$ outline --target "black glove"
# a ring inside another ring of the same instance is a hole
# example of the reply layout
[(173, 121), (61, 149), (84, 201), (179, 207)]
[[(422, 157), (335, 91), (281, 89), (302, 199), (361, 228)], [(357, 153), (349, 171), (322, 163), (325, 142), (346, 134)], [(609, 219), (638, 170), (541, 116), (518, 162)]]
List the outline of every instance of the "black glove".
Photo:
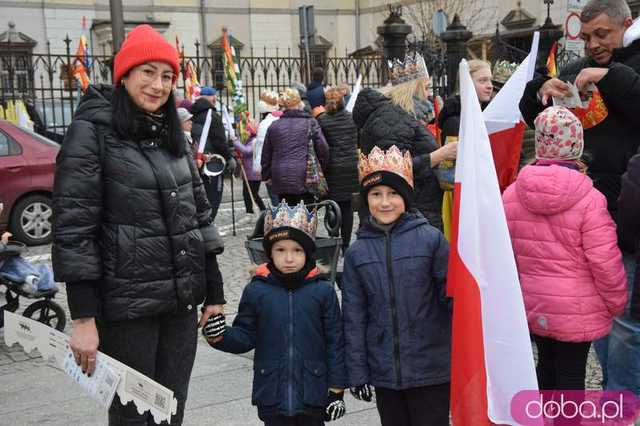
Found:
[(337, 393), (329, 390), (328, 402), (325, 408), (324, 421), (328, 422), (336, 420), (344, 416), (346, 409), (345, 404), (343, 400), (343, 392)]
[(373, 397), (371, 386), (368, 383), (363, 385), (357, 386), (350, 388), (350, 391), (354, 398), (367, 402), (371, 402)]
[(207, 338), (215, 338), (221, 336), (225, 332), (226, 328), (226, 320), (224, 314), (218, 314), (210, 317), (208, 319), (202, 330), (203, 335)]

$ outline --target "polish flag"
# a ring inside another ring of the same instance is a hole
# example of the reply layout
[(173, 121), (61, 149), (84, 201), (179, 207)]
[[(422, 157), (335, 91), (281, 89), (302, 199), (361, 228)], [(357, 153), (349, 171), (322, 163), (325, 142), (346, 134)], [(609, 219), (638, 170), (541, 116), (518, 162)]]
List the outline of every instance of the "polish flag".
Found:
[(456, 167), (452, 233), (447, 290), (453, 301), (451, 394), (451, 413), (454, 426), (505, 424), (515, 425), (510, 409), (512, 399), (520, 390), (538, 390), (532, 349), (518, 276), (485, 122), (469, 71), (467, 62), (463, 60), (460, 65), (461, 115), (458, 154)]
[(539, 33), (535, 31), (530, 53), (518, 67), (495, 97), (484, 110), (484, 117), (489, 137), (501, 193), (515, 180), (518, 170), (523, 137), (526, 125), (522, 119), (519, 107), (519, 102), (523, 95), (526, 84), (533, 78), (539, 42)]

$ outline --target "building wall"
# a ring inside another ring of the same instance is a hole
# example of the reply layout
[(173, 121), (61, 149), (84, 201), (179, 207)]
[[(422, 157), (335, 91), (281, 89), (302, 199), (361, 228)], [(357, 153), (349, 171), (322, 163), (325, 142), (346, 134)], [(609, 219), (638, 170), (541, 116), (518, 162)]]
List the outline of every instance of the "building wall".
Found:
[[(299, 55), (299, 38), (298, 7), (304, 4), (313, 5), (315, 9), (315, 20), (318, 33), (333, 44), (331, 52), (337, 51), (339, 55), (374, 44), (378, 36), (376, 29), (388, 15), (389, 0), (205, 0), (207, 34), (206, 39), (207, 44), (220, 37), (222, 26), (228, 27), (234, 36), (246, 45), (242, 55), (248, 55), (251, 45), (260, 55), (264, 53), (263, 47), (267, 47), (267, 55), (284, 54), (291, 48), (291, 55)], [(0, 31), (7, 29), (9, 21), (14, 21), (17, 29), (38, 41), (36, 51), (46, 52), (46, 41), (51, 40), (51, 51), (55, 53), (65, 53), (63, 40), (67, 35), (75, 41), (81, 33), (82, 16), (86, 17), (89, 29), (94, 19), (109, 19), (109, 0), (49, 0), (45, 2), (38, 0), (0, 0)], [(178, 34), (188, 56), (195, 54), (194, 41), (203, 37), (200, 20), (200, 0), (126, 0), (124, 8), (125, 20), (146, 20), (167, 21), (171, 24), (165, 35), (172, 42)], [(484, 24), (469, 28), (476, 35), (495, 32), (495, 21), (499, 21), (512, 9), (517, 7), (518, 0), (483, 0), (486, 10), (496, 10), (491, 19), (486, 19)], [(536, 25), (542, 25), (546, 16), (546, 7), (540, 0), (522, 0), (522, 7), (537, 18)], [(563, 24), (567, 8), (567, 0), (556, 0), (551, 8), (551, 16), (555, 24)], [(360, 46), (356, 46), (356, 4), (360, 7), (359, 29)], [(472, 5), (481, 0), (454, 0), (468, 2), (470, 6), (465, 9), (472, 13), (476, 10)], [(403, 1), (405, 8), (416, 7), (417, 0)], [(405, 9), (405, 21), (411, 22)], [(462, 16), (463, 25), (469, 18)]]

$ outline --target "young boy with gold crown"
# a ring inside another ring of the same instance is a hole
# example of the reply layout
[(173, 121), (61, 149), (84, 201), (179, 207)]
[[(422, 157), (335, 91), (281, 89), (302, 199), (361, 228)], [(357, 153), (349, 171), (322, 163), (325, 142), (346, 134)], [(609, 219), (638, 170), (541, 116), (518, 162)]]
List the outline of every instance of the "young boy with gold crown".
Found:
[(407, 151), (404, 156), (394, 144), (385, 152), (376, 147), (366, 156), (360, 154), (359, 171), (362, 199), (367, 203), (370, 215), (358, 231), (358, 240), (346, 251), (342, 284), (342, 301), (344, 322), (346, 365), (352, 394), (358, 399), (372, 401), (372, 387), (375, 387), (376, 402), (382, 426), (449, 425), (450, 341), (450, 312), (445, 296), (445, 282), (448, 258), (448, 245), (442, 233), (428, 223), (421, 213), (411, 207), (413, 195), (413, 177), (411, 156)]
[[(265, 217), (263, 246), (269, 258), (269, 263), (258, 266), (253, 278), (243, 291), (237, 314), (232, 327), (226, 327), (223, 315), (212, 317), (203, 329), (203, 333), (213, 348), (232, 353), (245, 353), (255, 348), (252, 404), (257, 406), (259, 418), (268, 426), (317, 426), (342, 417), (345, 412), (343, 389), (347, 386), (344, 359), (344, 343), (340, 309), (334, 288), (328, 281), (321, 279), (314, 258), (317, 217), (316, 211), (309, 212), (303, 202), (293, 209), (283, 201), (278, 207), (268, 209)], [(214, 343), (220, 335), (223, 340)]]

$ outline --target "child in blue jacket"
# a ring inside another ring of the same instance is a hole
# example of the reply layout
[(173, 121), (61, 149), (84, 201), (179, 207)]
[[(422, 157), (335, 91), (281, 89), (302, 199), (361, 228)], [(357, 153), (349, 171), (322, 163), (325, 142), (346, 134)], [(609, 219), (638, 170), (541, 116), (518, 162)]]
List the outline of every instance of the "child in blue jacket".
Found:
[[(303, 203), (292, 209), (284, 201), (276, 208), (270, 208), (266, 211), (263, 243), (270, 260), (257, 268), (255, 276), (243, 291), (237, 314), (232, 327), (225, 327), (222, 314), (211, 318), (202, 331), (215, 349), (237, 354), (247, 352), (255, 348), (252, 404), (257, 406), (259, 418), (268, 426), (293, 425), (316, 426), (343, 416), (345, 411), (343, 396), (346, 380), (341, 314), (337, 297), (332, 285), (319, 277), (313, 256), (315, 246), (314, 239), (317, 222), (316, 212), (308, 212)], [(218, 336), (222, 336), (222, 340), (214, 343)]]
[(448, 259), (448, 245), (442, 233), (434, 227), (416, 210), (410, 210), (413, 193), (412, 159), (408, 153), (403, 154), (393, 145), (386, 153), (375, 147), (367, 157), (360, 155), (359, 169), (362, 199), (366, 201), (371, 214), (358, 231), (358, 240), (346, 251), (342, 284), (346, 362), (351, 392), (356, 398), (368, 401), (372, 399), (371, 386), (375, 387), (376, 403), (383, 426), (449, 425), (450, 341), (450, 313), (445, 297), (445, 282)]

